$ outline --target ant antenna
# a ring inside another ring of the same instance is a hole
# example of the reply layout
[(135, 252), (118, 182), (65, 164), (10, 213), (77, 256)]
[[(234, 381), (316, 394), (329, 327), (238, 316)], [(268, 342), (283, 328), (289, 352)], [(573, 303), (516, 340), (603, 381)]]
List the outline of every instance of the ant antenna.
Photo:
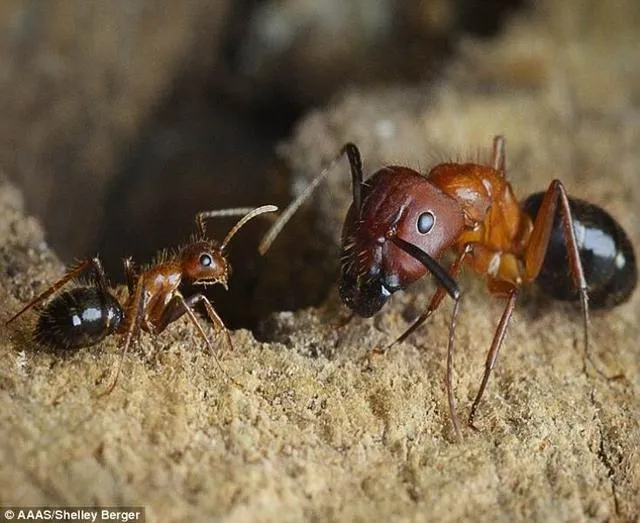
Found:
[[(394, 235), (391, 239), (394, 244), (418, 260), (428, 269), (438, 282), (441, 287), (447, 292), (454, 301), (454, 307), (450, 323), (447, 357), (446, 385), (448, 402), (451, 420), (457, 439), (462, 441), (462, 436), (458, 419), (454, 395), (453, 394), (453, 357), (456, 322), (462, 295), (454, 278), (433, 258), (421, 249), (414, 245)], [(410, 333), (422, 322), (417, 322), (406, 331)], [(409, 334), (405, 333), (400, 339), (404, 338)]]
[(249, 212), (235, 224), (225, 237), (221, 245), (220, 250), (224, 251), (226, 247), (235, 234), (249, 221), (255, 217), (265, 213), (274, 212), (278, 211), (278, 207), (273, 205), (265, 205), (254, 209)]
[(420, 248), (394, 235), (390, 240), (397, 246), (422, 263), (430, 272), (444, 289), (450, 297), (456, 301), (460, 299), (460, 291), (456, 282), (439, 263)]
[(316, 188), (326, 177), (333, 167), (336, 162), (332, 162), (329, 166), (324, 169), (306, 188), (297, 199), (293, 201), (287, 209), (282, 213), (278, 219), (269, 230), (260, 243), (258, 249), (262, 256), (266, 253), (275, 239), (293, 215), (298, 209), (311, 195)]
[(276, 212), (278, 208), (272, 205), (266, 205), (256, 208), (246, 207), (200, 212), (196, 215), (196, 225), (199, 232), (202, 236), (206, 236), (205, 220), (211, 218), (237, 216), (244, 216), (231, 230), (227, 235), (222, 244), (221, 250), (224, 250), (229, 241), (242, 226), (248, 221), (254, 217), (267, 212)]
[(361, 156), (359, 150), (355, 144), (349, 142), (345, 144), (341, 150), (340, 155), (346, 154), (351, 168), (352, 180), (353, 204), (358, 211), (358, 216), (361, 216), (362, 200), (363, 173)]
[(293, 215), (298, 209), (311, 195), (317, 187), (328, 175), (342, 158), (346, 154), (350, 164), (352, 175), (353, 195), (354, 203), (359, 212), (361, 207), (361, 188), (363, 184), (362, 163), (358, 148), (352, 143), (349, 142), (342, 147), (339, 153), (311, 182), (305, 189), (285, 210), (269, 230), (260, 243), (258, 249), (262, 256), (266, 253), (275, 239)]
[(245, 215), (254, 209), (250, 207), (242, 207), (240, 208), (235, 208), (200, 212), (196, 214), (196, 224), (198, 231), (202, 236), (206, 236), (205, 219), (211, 218), (237, 216), (241, 216)]
[(504, 173), (506, 165), (505, 156), (505, 139), (503, 135), (499, 135), (494, 137), (493, 146), (493, 168), (497, 171)]

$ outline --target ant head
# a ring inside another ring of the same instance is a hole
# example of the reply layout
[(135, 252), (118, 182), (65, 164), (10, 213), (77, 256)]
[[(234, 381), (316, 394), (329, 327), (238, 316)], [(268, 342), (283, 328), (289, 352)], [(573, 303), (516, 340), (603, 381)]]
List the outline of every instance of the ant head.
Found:
[(230, 270), (230, 266), (223, 252), (218, 244), (205, 239), (191, 243), (183, 249), (180, 256), (184, 278), (194, 284), (203, 284), (201, 285), (221, 283), (226, 289)]
[[(201, 285), (220, 283), (226, 288), (231, 271), (231, 267), (226, 257), (226, 249), (230, 241), (239, 230), (249, 221), (259, 215), (277, 211), (277, 207), (272, 205), (265, 205), (252, 209), (240, 208), (201, 212), (196, 215), (196, 224), (199, 237), (181, 251), (182, 269), (183, 276), (192, 283)], [(223, 217), (236, 216), (240, 214), (244, 216), (233, 226), (224, 239), (221, 244), (207, 238), (205, 226), (205, 220), (214, 217)]]
[(455, 200), (444, 193), (424, 177), (412, 170), (400, 167), (387, 167), (377, 172), (362, 185), (361, 204), (359, 210), (352, 204), (344, 224), (341, 262), (340, 295), (345, 304), (360, 316), (369, 317), (379, 311), (393, 293), (404, 288), (430, 271), (440, 281), (447, 274), (436, 261), (458, 236), (464, 225), (463, 214)]

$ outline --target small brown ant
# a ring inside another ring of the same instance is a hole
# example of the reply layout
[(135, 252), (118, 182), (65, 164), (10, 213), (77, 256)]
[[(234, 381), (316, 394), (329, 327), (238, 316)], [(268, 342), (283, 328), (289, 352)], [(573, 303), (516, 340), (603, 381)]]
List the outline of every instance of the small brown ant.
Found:
[[(477, 273), (486, 277), (489, 294), (508, 300), (487, 355), (484, 374), (467, 421), (471, 427), (501, 346), (522, 285), (535, 282), (556, 299), (580, 300), (583, 318), (585, 362), (589, 357), (588, 349), (589, 299), (592, 307), (611, 307), (628, 300), (637, 282), (636, 260), (630, 241), (618, 223), (601, 208), (581, 200), (569, 197), (561, 181), (553, 179), (546, 192), (533, 194), (520, 204), (505, 176), (505, 140), (498, 135), (494, 139), (492, 164), (445, 163), (434, 166), (426, 176), (403, 166), (385, 166), (364, 181), (360, 152), (353, 143), (344, 144), (340, 152), (282, 214), (262, 240), (258, 250), (264, 254), (290, 218), (345, 154), (348, 158), (352, 177), (353, 200), (343, 226), (339, 292), (344, 303), (356, 314), (367, 318), (378, 312), (393, 293), (403, 289), (429, 272), (435, 277), (439, 286), (431, 299), (428, 307), (399, 338), (378, 353), (384, 353), (394, 344), (407, 338), (437, 309), (446, 293), (455, 301), (450, 324), (446, 384), (450, 415), (456, 435), (461, 436), (452, 387), (454, 334), (461, 292), (455, 279), (464, 263)], [(450, 249), (457, 255), (448, 271), (437, 261)]]
[[(231, 269), (226, 253), (227, 246), (236, 233), (250, 220), (259, 215), (277, 211), (273, 204), (254, 208), (239, 208), (200, 212), (195, 217), (197, 233), (190, 242), (175, 253), (162, 253), (157, 261), (138, 271), (130, 259), (123, 260), (128, 295), (122, 304), (110, 291), (105, 273), (98, 257), (86, 259), (67, 271), (64, 276), (28, 303), (7, 321), (7, 326), (24, 313), (45, 300), (87, 269), (93, 272), (92, 284), (74, 288), (57, 296), (40, 311), (34, 334), (35, 341), (52, 348), (67, 351), (96, 344), (107, 336), (115, 333), (124, 335), (122, 353), (110, 384), (103, 394), (109, 394), (116, 385), (124, 358), (133, 338), (143, 331), (158, 335), (170, 324), (186, 314), (217, 361), (213, 347), (193, 310), (197, 304), (202, 303), (210, 320), (224, 335), (229, 349), (233, 348), (229, 332), (207, 297), (200, 293), (185, 298), (180, 290), (182, 283), (206, 286), (220, 283), (226, 288)], [(207, 218), (242, 216), (221, 242), (207, 238), (205, 224)]]

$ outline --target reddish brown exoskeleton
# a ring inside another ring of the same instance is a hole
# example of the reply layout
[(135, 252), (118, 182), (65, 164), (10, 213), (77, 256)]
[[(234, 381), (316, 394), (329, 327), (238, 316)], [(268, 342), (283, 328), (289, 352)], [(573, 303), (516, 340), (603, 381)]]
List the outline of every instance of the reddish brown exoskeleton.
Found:
[[(356, 314), (367, 318), (379, 311), (393, 293), (403, 289), (429, 272), (435, 277), (439, 285), (427, 309), (394, 343), (404, 340), (436, 310), (447, 293), (455, 300), (450, 326), (446, 384), (451, 419), (457, 436), (461, 434), (454, 401), (452, 381), (454, 335), (461, 294), (455, 279), (464, 264), (486, 279), (490, 295), (507, 300), (486, 359), (485, 371), (468, 419), (471, 427), (502, 343), (522, 285), (537, 281), (545, 291), (559, 299), (580, 299), (583, 313), (585, 354), (588, 359), (589, 296), (596, 307), (612, 306), (627, 300), (636, 285), (637, 270), (634, 252), (625, 232), (604, 210), (581, 200), (569, 198), (560, 180), (553, 180), (545, 192), (534, 194), (521, 203), (517, 200), (505, 175), (504, 139), (499, 136), (494, 139), (492, 165), (469, 163), (444, 163), (436, 166), (425, 176), (407, 167), (386, 166), (364, 181), (360, 153), (355, 145), (347, 142), (339, 154), (283, 213), (264, 238), (259, 248), (264, 255), (285, 224), (342, 157), (346, 154), (351, 167), (353, 200), (344, 222), (339, 290), (342, 300)], [(447, 250), (457, 255), (447, 271), (438, 261)]]
[[(193, 310), (199, 303), (203, 305), (208, 317), (224, 335), (227, 345), (232, 348), (229, 332), (207, 297), (200, 293), (185, 297), (181, 294), (182, 283), (206, 286), (220, 284), (226, 288), (231, 269), (226, 250), (230, 240), (251, 219), (262, 214), (278, 211), (272, 204), (253, 209), (241, 208), (201, 212), (196, 215), (197, 234), (191, 241), (174, 253), (161, 255), (157, 261), (137, 271), (130, 259), (123, 260), (129, 297), (121, 304), (110, 290), (100, 260), (96, 257), (83, 261), (71, 269), (59, 280), (29, 302), (5, 323), (11, 323), (25, 312), (47, 299), (85, 271), (91, 270), (93, 274), (92, 284), (73, 288), (56, 296), (40, 311), (34, 337), (41, 344), (61, 350), (72, 350), (97, 344), (107, 336), (116, 333), (124, 336), (122, 353), (110, 384), (103, 394), (111, 393), (116, 384), (125, 355), (134, 337), (144, 331), (154, 335), (160, 333), (170, 324), (186, 314), (215, 358), (215, 351)], [(221, 243), (206, 236), (205, 222), (207, 218), (242, 216)]]

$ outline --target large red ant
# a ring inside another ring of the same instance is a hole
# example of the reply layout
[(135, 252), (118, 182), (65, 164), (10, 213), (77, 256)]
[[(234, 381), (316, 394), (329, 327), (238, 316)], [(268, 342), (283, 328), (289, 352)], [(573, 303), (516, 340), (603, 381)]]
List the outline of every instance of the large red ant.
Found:
[[(122, 353), (111, 382), (103, 394), (111, 393), (116, 384), (124, 358), (133, 338), (143, 331), (158, 335), (170, 324), (186, 314), (215, 358), (215, 350), (192, 309), (198, 304), (202, 304), (210, 320), (224, 334), (228, 348), (233, 348), (229, 332), (207, 297), (200, 292), (185, 298), (180, 290), (182, 283), (206, 286), (220, 283), (226, 288), (231, 269), (226, 253), (227, 246), (236, 233), (251, 219), (261, 214), (278, 211), (272, 204), (254, 208), (240, 208), (201, 212), (196, 215), (197, 234), (183, 247), (175, 253), (162, 253), (157, 261), (137, 271), (131, 259), (123, 260), (128, 296), (122, 304), (110, 291), (105, 273), (98, 257), (86, 259), (66, 272), (64, 276), (30, 301), (7, 321), (7, 326), (24, 313), (42, 302), (88, 269), (94, 274), (92, 284), (76, 287), (57, 296), (40, 311), (34, 334), (36, 341), (52, 348), (67, 351), (96, 344), (109, 335), (116, 333), (124, 335)], [(207, 238), (205, 224), (207, 218), (242, 216), (221, 242)]]
[[(378, 312), (393, 293), (403, 289), (429, 272), (435, 277), (439, 285), (427, 308), (401, 336), (380, 353), (408, 337), (437, 309), (446, 293), (455, 301), (450, 325), (446, 384), (451, 420), (457, 436), (461, 434), (453, 396), (452, 375), (454, 335), (461, 292), (455, 279), (464, 264), (486, 277), (489, 294), (508, 300), (487, 355), (484, 374), (467, 421), (471, 427), (504, 338), (521, 286), (535, 281), (548, 293), (558, 299), (580, 300), (583, 315), (585, 362), (588, 357), (589, 299), (592, 307), (610, 307), (623, 302), (631, 295), (637, 280), (637, 267), (631, 243), (618, 223), (601, 208), (581, 200), (569, 197), (561, 181), (553, 179), (546, 192), (533, 194), (520, 204), (505, 176), (504, 138), (497, 135), (494, 139), (492, 164), (444, 163), (436, 166), (425, 176), (407, 167), (385, 166), (364, 181), (359, 150), (353, 143), (346, 143), (336, 157), (287, 208), (262, 240), (258, 250), (264, 254), (289, 219), (345, 154), (351, 168), (353, 199), (343, 226), (339, 292), (344, 303), (356, 314), (367, 318)], [(438, 260), (449, 249), (457, 255), (447, 271)]]

